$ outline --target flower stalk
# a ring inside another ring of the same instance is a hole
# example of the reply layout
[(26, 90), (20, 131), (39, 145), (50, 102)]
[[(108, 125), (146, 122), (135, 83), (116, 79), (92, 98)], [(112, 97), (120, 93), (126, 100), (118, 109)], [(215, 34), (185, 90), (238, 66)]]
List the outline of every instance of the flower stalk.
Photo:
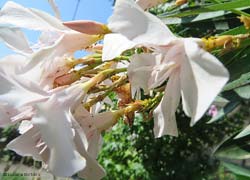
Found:
[[(98, 102), (102, 101), (103, 100), (115, 89), (126, 83), (127, 83), (128, 79), (128, 77), (127, 76), (123, 76), (121, 77), (110, 86), (107, 88), (106, 86), (105, 90), (106, 90), (103, 94), (99, 95), (96, 97), (92, 99), (86, 103), (84, 104), (84, 108), (89, 110), (92, 106)], [(94, 93), (99, 92), (95, 90), (97, 89), (94, 89), (94, 91), (90, 90), (89, 93)], [(101, 90), (103, 90), (102, 88)]]
[(121, 68), (117, 69), (107, 69), (100, 72), (95, 76), (88, 81), (84, 83), (83, 83), (85, 91), (85, 92), (89, 92), (90, 89), (101, 82), (110, 77), (114, 75), (122, 72), (126, 72), (127, 70), (127, 68)]
[(237, 48), (239, 47), (241, 42), (247, 39), (249, 39), (250, 35), (250, 34), (242, 34), (238, 35), (226, 35), (214, 37), (204, 38), (202, 38), (202, 42), (203, 41), (205, 45), (205, 49), (209, 51), (213, 50), (214, 49), (221, 48), (228, 49), (233, 48)]

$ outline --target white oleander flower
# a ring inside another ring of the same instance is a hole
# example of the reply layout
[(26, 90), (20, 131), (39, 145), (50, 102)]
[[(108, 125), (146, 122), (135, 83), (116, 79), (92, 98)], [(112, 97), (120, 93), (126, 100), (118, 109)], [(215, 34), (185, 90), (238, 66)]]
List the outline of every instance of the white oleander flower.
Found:
[(148, 54), (143, 53), (138, 55), (134, 55), (131, 59), (131, 63), (128, 69), (129, 78), (132, 86), (133, 95), (138, 88), (143, 88), (146, 92), (159, 86), (167, 80), (168, 80), (165, 91), (165, 94), (161, 102), (154, 112), (155, 125), (154, 130), (156, 137), (161, 137), (162, 135), (169, 134), (177, 136), (177, 128), (175, 118), (175, 112), (178, 106), (180, 97), (182, 96), (182, 102), (185, 113), (192, 118), (191, 125), (194, 125), (201, 117), (209, 107), (214, 99), (228, 80), (229, 75), (227, 70), (219, 61), (219, 60), (202, 48), (203, 44), (199, 39), (179, 38), (173, 35), (166, 25), (162, 23), (160, 19), (146, 12), (133, 1), (118, 0), (114, 8), (114, 12), (109, 21), (108, 26), (113, 33), (105, 35), (103, 50), (103, 60), (107, 60), (112, 59), (119, 55), (126, 50), (136, 47), (144, 46), (150, 49), (154, 53)]
[(202, 48), (202, 42), (200, 42), (196, 39), (188, 38), (181, 38), (174, 41), (164, 47), (163, 46), (156, 50), (154, 54), (138, 54), (133, 56), (128, 70), (130, 81), (132, 86), (143, 89), (147, 91), (160, 86), (167, 80), (164, 96), (160, 103), (154, 111), (154, 132), (156, 137), (160, 137), (167, 134), (177, 136), (178, 134), (175, 115), (181, 96), (182, 98), (182, 104), (185, 114), (191, 118), (191, 126), (195, 124), (204, 114), (223, 87), (229, 79), (229, 74), (227, 70), (219, 60)]
[[(68, 64), (67, 57), (72, 57), (75, 51), (87, 48), (94, 43), (99, 40), (99, 36), (95, 35), (89, 35), (81, 33), (71, 30), (64, 26), (60, 20), (42, 11), (34, 9), (25, 8), (20, 5), (13, 2), (7, 2), (0, 11), (0, 24), (7, 24), (12, 25), (18, 28), (24, 28), (32, 30), (41, 31), (40, 42), (35, 45), (36, 51), (31, 49), (27, 47), (26, 39), (22, 37), (22, 34), (20, 34), (16, 41), (18, 43), (15, 45), (15, 41), (12, 36), (8, 36), (3, 39), (6, 43), (8, 45), (18, 52), (23, 50), (22, 54), (27, 54), (27, 60), (24, 64), (22, 70), (18, 73), (23, 74), (27, 77), (25, 78), (30, 78), (37, 82), (37, 80), (44, 89), (48, 89), (52, 88), (53, 84), (53, 80), (57, 77), (62, 75), (68, 72), (72, 67)], [(25, 44), (22, 49), (20, 46), (21, 44)], [(0, 29), (0, 36), (1, 34), (1, 27)], [(3, 28), (5, 35), (6, 33)], [(23, 43), (20, 41), (23, 40)]]

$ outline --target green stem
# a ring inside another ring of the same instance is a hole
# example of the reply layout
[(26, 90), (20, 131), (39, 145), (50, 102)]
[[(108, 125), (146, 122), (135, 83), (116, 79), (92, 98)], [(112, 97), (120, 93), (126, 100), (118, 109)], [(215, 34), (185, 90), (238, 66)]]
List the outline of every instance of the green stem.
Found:
[[(127, 76), (123, 76), (108, 88), (107, 91), (100, 95), (96, 97), (89, 101), (90, 102), (85, 103), (84, 107), (87, 109), (88, 109), (92, 106), (98, 102), (103, 100), (104, 99), (115, 89), (126, 83), (127, 83), (128, 78)], [(91, 89), (89, 92), (92, 93)]]
[(129, 61), (130, 57), (128, 56), (119, 56), (111, 60), (103, 61), (102, 60), (101, 55), (100, 54), (89, 56), (88, 56), (84, 58), (76, 59), (75, 60), (69, 59), (69, 63), (73, 66), (79, 65), (79, 64), (83, 65), (94, 66), (100, 65), (104, 63), (111, 62), (112, 62)]
[(122, 68), (118, 69), (107, 69), (100, 72), (88, 81), (85, 84), (84, 82), (85, 92), (89, 92), (89, 90), (97, 84), (98, 84), (108, 78), (114, 75), (122, 72), (126, 72), (127, 70), (127, 68)]

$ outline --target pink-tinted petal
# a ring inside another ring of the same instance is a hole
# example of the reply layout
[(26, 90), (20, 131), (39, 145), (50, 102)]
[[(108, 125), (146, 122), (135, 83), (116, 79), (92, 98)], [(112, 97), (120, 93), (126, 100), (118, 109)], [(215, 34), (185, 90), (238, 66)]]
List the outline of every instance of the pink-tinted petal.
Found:
[(173, 71), (181, 64), (182, 60), (184, 57), (183, 47), (183, 43), (180, 41), (173, 39), (167, 46), (163, 46), (159, 47), (158, 48), (156, 51), (161, 54), (162, 54), (163, 57), (156, 62), (158, 63), (154, 67), (152, 71), (151, 77), (149, 81), (150, 88), (154, 88), (158, 87), (164, 83), (172, 72)]
[(74, 21), (64, 22), (63, 24), (71, 29), (72, 29), (79, 32), (86, 34), (92, 35), (105, 34), (109, 32), (108, 28), (103, 24), (98, 22), (86, 20), (76, 20), (78, 21)]
[(17, 109), (12, 107), (13, 106), (10, 106), (6, 103), (0, 103), (0, 127), (6, 127), (4, 126), (13, 124), (13, 121), (11, 121), (11, 117), (16, 115), (18, 114), (18, 110)]
[[(99, 142), (101, 138), (101, 134), (100, 133), (96, 128), (93, 121), (93, 116), (85, 109), (81, 106), (79, 106), (75, 108), (73, 115), (75, 119), (81, 128), (81, 132), (82, 130), (86, 137), (86, 140), (84, 141), (85, 147), (92, 155), (93, 152), (94, 156), (91, 156), (95, 158), (97, 157), (97, 153), (100, 149)], [(96, 147), (96, 149), (92, 148), (89, 147)], [(99, 146), (96, 146), (97, 145)]]

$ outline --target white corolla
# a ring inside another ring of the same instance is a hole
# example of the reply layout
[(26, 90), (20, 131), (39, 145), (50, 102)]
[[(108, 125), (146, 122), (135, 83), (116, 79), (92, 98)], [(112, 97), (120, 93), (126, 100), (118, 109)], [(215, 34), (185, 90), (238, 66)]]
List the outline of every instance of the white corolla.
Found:
[(145, 11), (132, 0), (118, 0), (114, 8), (114, 12), (109, 21), (108, 26), (113, 33), (107, 34), (104, 39), (103, 60), (109, 60), (119, 55), (126, 50), (136, 47), (146, 47), (153, 53), (143, 53), (132, 56), (131, 63), (128, 68), (129, 77), (133, 91), (142, 88), (146, 92), (162, 85), (167, 81), (164, 97), (158, 106), (154, 111), (154, 131), (156, 138), (166, 134), (177, 136), (177, 127), (175, 117), (175, 112), (179, 103), (180, 97), (182, 97), (182, 103), (185, 114), (191, 117), (191, 125), (194, 125), (202, 116), (209, 107), (214, 99), (228, 80), (229, 74), (227, 70), (218, 59), (203, 49), (203, 44), (200, 39), (184, 38), (175, 37), (167, 27), (161, 20)]

